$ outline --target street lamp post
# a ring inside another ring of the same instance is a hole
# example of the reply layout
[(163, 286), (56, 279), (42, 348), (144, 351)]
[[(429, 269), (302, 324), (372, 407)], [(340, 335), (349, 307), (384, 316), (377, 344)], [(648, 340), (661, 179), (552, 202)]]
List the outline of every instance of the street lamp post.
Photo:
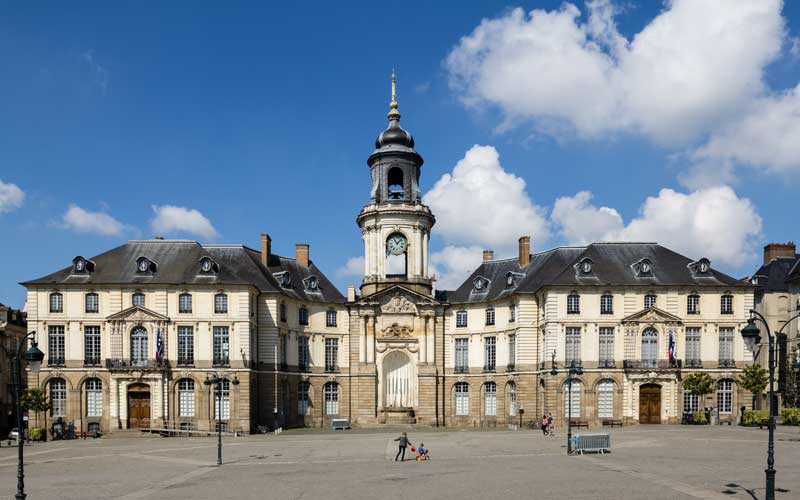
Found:
[[(571, 425), (572, 403), (572, 391), (573, 377), (584, 374), (582, 368), (575, 360), (571, 360), (568, 372), (567, 385), (568, 389), (567, 400), (567, 414), (567, 453), (568, 455), (572, 454), (572, 434)], [(555, 351), (552, 355), (550, 375), (554, 376), (558, 375), (558, 371), (555, 359)]]
[[(775, 500), (775, 481), (776, 471), (774, 467), (774, 439), (775, 417), (776, 410), (774, 396), (775, 349), (775, 339), (764, 316), (754, 310), (750, 310), (751, 316), (746, 326), (742, 329), (741, 334), (745, 344), (751, 352), (755, 352), (756, 346), (760, 345), (761, 339), (760, 330), (755, 324), (756, 318), (762, 322), (766, 330), (768, 338), (769, 398), (768, 443), (766, 478), (766, 500)], [(787, 320), (776, 334), (780, 335), (785, 327), (793, 320), (800, 317), (800, 313)]]
[[(17, 436), (18, 456), (17, 487), (17, 492), (15, 496), (16, 500), (23, 500), (27, 497), (24, 491), (24, 468), (23, 447), (24, 443), (23, 420), (23, 413), (21, 400), (22, 396), (22, 359), (23, 355), (22, 351), (27, 339), (33, 336), (37, 332), (33, 331), (24, 336), (18, 343), (15, 350), (10, 352), (0, 343), (0, 347), (9, 359), (12, 366), (12, 375), (16, 399), (17, 427), (18, 432)], [(36, 341), (33, 341), (31, 346), (24, 354), (24, 358), (28, 363), (32, 372), (37, 374), (44, 358), (44, 353), (38, 349)]]
[(212, 373), (207, 376), (204, 382), (205, 386), (214, 385), (217, 392), (217, 397), (214, 405), (216, 416), (215, 420), (218, 432), (217, 455), (217, 464), (218, 466), (222, 465), (222, 437), (221, 433), (222, 427), (220, 422), (220, 418), (222, 411), (222, 387), (224, 382), (228, 381), (235, 385), (239, 385), (239, 379), (234, 375), (232, 380), (228, 379), (229, 374)]

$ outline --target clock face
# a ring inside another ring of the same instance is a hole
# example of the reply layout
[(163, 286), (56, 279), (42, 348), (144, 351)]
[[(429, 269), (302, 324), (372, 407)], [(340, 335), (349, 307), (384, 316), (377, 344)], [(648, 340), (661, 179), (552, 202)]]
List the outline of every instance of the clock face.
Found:
[(149, 262), (145, 259), (143, 259), (139, 261), (138, 266), (139, 271), (144, 272), (148, 271), (149, 267)]
[(406, 251), (407, 247), (407, 241), (404, 235), (396, 233), (390, 236), (387, 240), (386, 244), (388, 252), (394, 255), (398, 255), (402, 254)]

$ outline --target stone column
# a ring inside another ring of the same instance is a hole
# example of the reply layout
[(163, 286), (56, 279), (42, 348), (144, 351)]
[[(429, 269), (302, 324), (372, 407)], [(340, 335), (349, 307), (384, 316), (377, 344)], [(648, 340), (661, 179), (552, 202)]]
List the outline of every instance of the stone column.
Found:
[(117, 380), (113, 378), (109, 378), (109, 408), (108, 412), (109, 418), (109, 424), (113, 429), (119, 428), (119, 392)]
[(376, 327), (375, 322), (375, 317), (371, 315), (367, 317), (367, 363), (375, 363), (375, 338), (376, 334), (375, 331)]
[(427, 363), (428, 361), (427, 351), (428, 337), (428, 328), (429, 316), (424, 316), (420, 319), (422, 319), (423, 325), (423, 330), (421, 338), (419, 344), (419, 355), (420, 363)]
[(363, 316), (359, 318), (360, 323), (359, 328), (359, 363), (365, 363), (366, 361), (367, 333), (367, 318)]
[(120, 428), (127, 429), (127, 382), (121, 382), (119, 385), (119, 399), (120, 403), (119, 408)]
[(423, 230), (422, 235), (422, 265), (421, 274), (425, 277), (429, 277), (428, 270), (428, 241), (429, 235), (427, 230)]
[(414, 250), (415, 254), (415, 267), (413, 275), (422, 276), (423, 274), (423, 246), (424, 234), (421, 228), (415, 226), (414, 231), (414, 238), (415, 246)]
[[(430, 363), (436, 363), (435, 355), (436, 349), (435, 345), (436, 343), (436, 335), (437, 317), (435, 315), (429, 318), (430, 323), (430, 327), (428, 331), (427, 342), (428, 340), (428, 347), (427, 351), (428, 357), (427, 361)], [(442, 369), (444, 368), (442, 365)]]

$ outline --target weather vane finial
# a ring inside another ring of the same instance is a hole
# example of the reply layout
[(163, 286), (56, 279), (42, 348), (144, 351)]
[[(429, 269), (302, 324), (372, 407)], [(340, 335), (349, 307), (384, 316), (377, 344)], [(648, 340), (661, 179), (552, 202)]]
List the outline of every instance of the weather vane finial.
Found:
[(391, 120), (400, 118), (400, 114), (398, 110), (398, 103), (396, 97), (396, 80), (395, 71), (393, 67), (392, 71), (391, 82), (391, 94), (390, 111), (388, 114), (388, 118)]

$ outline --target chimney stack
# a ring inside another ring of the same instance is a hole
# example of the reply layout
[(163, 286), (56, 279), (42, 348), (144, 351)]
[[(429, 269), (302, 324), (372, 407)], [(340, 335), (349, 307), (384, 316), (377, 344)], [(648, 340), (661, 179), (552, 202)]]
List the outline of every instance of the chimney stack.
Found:
[(531, 259), (530, 250), (530, 236), (523, 236), (519, 238), (519, 263), (520, 267), (525, 267), (529, 264)]
[(350, 302), (354, 302), (356, 298), (355, 284), (349, 284), (347, 288), (347, 301)]
[(297, 263), (308, 268), (309, 264), (309, 244), (305, 243), (296, 243), (296, 259)]
[(261, 233), (261, 260), (263, 267), (267, 267), (269, 262), (269, 257), (271, 253), (271, 240), (270, 236), (266, 233)]
[(786, 243), (771, 243), (764, 246), (764, 265), (779, 257), (795, 258), (796, 248), (795, 243), (790, 241)]
[(494, 256), (494, 254), (493, 250), (483, 250), (483, 261), (485, 262), (493, 260)]

